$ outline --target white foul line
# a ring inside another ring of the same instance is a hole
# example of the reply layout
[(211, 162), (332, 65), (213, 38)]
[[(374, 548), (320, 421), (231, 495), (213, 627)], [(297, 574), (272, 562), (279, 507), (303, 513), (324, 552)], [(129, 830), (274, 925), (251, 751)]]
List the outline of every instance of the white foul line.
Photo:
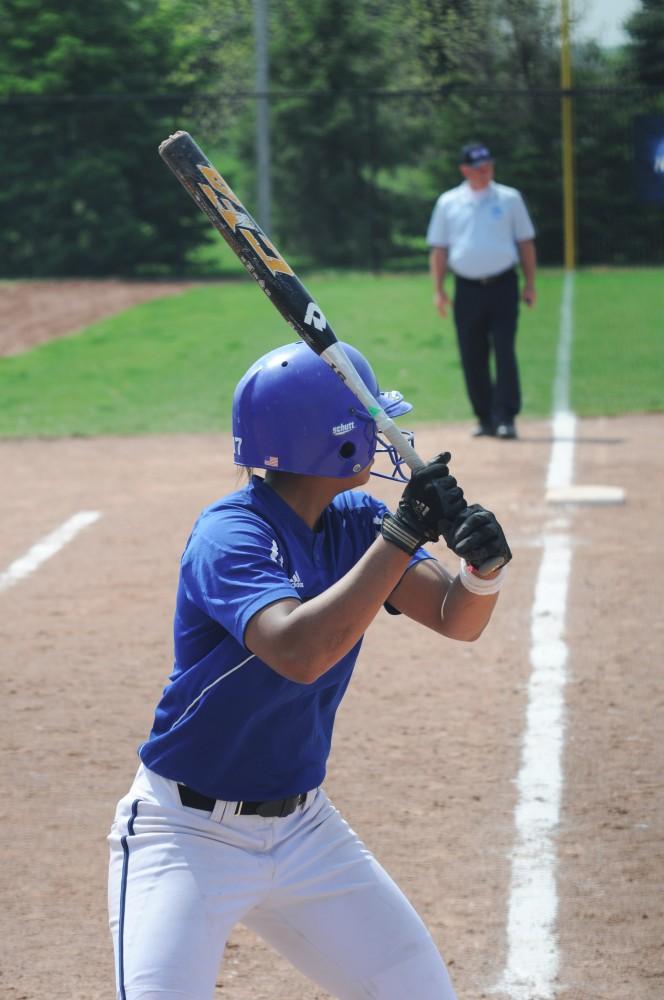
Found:
[(7, 589), (11, 586), (29, 575), (48, 559), (54, 555), (75, 537), (80, 531), (100, 518), (101, 513), (97, 511), (81, 511), (74, 515), (52, 532), (33, 545), (25, 554), (10, 564), (7, 570), (0, 574), (0, 592)]
[[(564, 745), (564, 692), (567, 676), (568, 651), (564, 639), (565, 617), (571, 561), (571, 546), (568, 516), (560, 514), (545, 527), (543, 554), (538, 574), (531, 616), (530, 675), (525, 729), (523, 734), (520, 769), (517, 778), (518, 800), (515, 812), (516, 844), (513, 852), (507, 926), (507, 960), (502, 979), (495, 990), (508, 993), (512, 1000), (550, 1000), (554, 997), (559, 961), (556, 921), (558, 907), (554, 834), (559, 821), (563, 781), (562, 757)], [(568, 271), (564, 280), (554, 394), (553, 441), (547, 477), (547, 489), (571, 485), (574, 461), (575, 417), (569, 408), (569, 373), (571, 352), (573, 275)]]

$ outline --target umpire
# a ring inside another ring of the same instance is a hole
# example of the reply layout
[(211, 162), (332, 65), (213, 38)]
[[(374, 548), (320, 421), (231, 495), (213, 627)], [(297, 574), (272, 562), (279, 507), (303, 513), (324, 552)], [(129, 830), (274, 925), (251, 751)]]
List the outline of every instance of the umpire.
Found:
[[(474, 436), (495, 436), (505, 439), (516, 438), (515, 418), (521, 407), (520, 382), (515, 348), (519, 303), (519, 292), (516, 265), (520, 262), (524, 277), (522, 299), (529, 307), (535, 304), (536, 253), (534, 239), (535, 231), (522, 197), (516, 189), (494, 182), (494, 163), (489, 149), (482, 143), (472, 143), (462, 148), (459, 166), (464, 182), (440, 195), (434, 207), (427, 234), (427, 241), (430, 247), (430, 269), (434, 285), (434, 303), (442, 317), (446, 317), (450, 300), (443, 287), (448, 269), (455, 274), (454, 318), (468, 395), (478, 421)], [(490, 370), (490, 353), (494, 351), (495, 381)]]

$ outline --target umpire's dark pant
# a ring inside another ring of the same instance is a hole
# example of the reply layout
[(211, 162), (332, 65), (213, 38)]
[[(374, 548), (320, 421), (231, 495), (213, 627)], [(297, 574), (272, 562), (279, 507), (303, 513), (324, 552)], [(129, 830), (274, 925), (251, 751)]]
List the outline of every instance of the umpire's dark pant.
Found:
[[(456, 277), (454, 316), (462, 364), (469, 398), (480, 424), (496, 426), (502, 423), (511, 423), (520, 410), (521, 404), (519, 376), (515, 347), (519, 302), (518, 276), (514, 269), (482, 282)], [(491, 377), (490, 354), (493, 347), (495, 366), (495, 382)]]

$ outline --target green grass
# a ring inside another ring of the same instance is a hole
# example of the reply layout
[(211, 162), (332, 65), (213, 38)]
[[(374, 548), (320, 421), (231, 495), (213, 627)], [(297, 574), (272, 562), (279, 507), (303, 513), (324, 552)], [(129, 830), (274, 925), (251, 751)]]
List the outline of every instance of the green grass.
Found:
[[(250, 279), (201, 286), (179, 296), (146, 303), (94, 325), (79, 334), (55, 340), (23, 355), (0, 359), (0, 436), (131, 434), (162, 432), (193, 432), (228, 429), (232, 391), (239, 377), (259, 354), (296, 337)], [(432, 307), (428, 275), (317, 274), (306, 278), (306, 284), (332, 323), (338, 338), (350, 341), (368, 356), (384, 388), (399, 388), (415, 404), (415, 420), (466, 420), (472, 417), (466, 397), (451, 320), (441, 321)], [(664, 359), (662, 271), (580, 272), (576, 282), (572, 405), (581, 416), (664, 409)], [(562, 290), (562, 272), (542, 271), (538, 280), (539, 301), (535, 310), (522, 310), (518, 344), (526, 417), (550, 413)]]
[(614, 271), (607, 270), (582, 271), (576, 277), (575, 287), (572, 396), (572, 407), (579, 416), (603, 415), (664, 410), (664, 273), (661, 269)]

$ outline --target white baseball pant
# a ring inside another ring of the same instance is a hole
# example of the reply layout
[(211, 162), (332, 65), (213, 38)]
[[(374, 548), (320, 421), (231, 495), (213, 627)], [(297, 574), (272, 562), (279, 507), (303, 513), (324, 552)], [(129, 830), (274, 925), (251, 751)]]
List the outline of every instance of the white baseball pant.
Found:
[(212, 814), (182, 806), (175, 782), (162, 778), (141, 765), (128, 795), (119, 801), (110, 836), (109, 916), (114, 945), (118, 1000), (212, 1000), (226, 941), (234, 925), (242, 921), (309, 978), (339, 1000), (456, 1000), (446, 967), (426, 927), (410, 903), (319, 788), (308, 795), (306, 803), (287, 818), (236, 815), (220, 801)]

